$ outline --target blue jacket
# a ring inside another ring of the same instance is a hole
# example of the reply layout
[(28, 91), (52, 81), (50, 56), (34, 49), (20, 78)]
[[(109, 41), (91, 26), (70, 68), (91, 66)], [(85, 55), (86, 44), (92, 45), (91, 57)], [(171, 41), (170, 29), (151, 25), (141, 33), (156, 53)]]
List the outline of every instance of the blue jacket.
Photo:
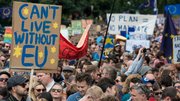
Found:
[(72, 94), (68, 97), (67, 101), (79, 101), (82, 97), (79, 92), (75, 92), (77, 93)]
[(135, 59), (128, 69), (125, 73), (126, 76), (127, 74), (127, 76), (131, 74), (137, 74), (139, 70), (140, 71), (141, 70), (144, 60), (143, 56), (142, 58), (141, 56), (139, 61), (138, 58)]

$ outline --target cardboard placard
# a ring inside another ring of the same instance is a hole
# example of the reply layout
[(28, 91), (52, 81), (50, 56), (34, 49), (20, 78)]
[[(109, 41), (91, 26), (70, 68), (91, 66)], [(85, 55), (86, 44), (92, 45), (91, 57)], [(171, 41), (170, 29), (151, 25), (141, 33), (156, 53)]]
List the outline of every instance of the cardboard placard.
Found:
[(58, 62), (59, 48), (59, 34), (61, 22), (61, 12), (62, 8), (61, 6), (53, 5), (37, 4), (33, 3), (19, 2), (13, 2), (13, 34), (12, 47), (11, 60), (10, 67), (13, 69), (24, 69), (49, 70), (53, 70), (57, 69)]

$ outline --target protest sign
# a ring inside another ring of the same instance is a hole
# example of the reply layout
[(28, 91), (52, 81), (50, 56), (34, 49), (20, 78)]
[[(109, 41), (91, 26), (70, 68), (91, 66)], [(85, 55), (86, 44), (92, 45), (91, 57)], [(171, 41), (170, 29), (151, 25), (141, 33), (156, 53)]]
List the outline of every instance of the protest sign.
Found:
[(174, 36), (173, 41), (173, 59), (174, 63), (180, 63), (180, 36)]
[(148, 48), (150, 47), (150, 41), (148, 40), (127, 40), (126, 43), (126, 51), (128, 51), (133, 52), (135, 49), (143, 47)]
[(11, 44), (12, 40), (12, 27), (5, 27), (4, 42), (4, 43), (8, 43)]
[(165, 22), (165, 18), (163, 14), (160, 14), (158, 15), (157, 16), (156, 24), (158, 25), (159, 24), (164, 24)]
[(129, 35), (129, 39), (132, 40), (146, 40), (147, 39), (147, 35), (145, 34), (134, 33), (130, 33)]
[(72, 32), (73, 36), (75, 34), (82, 34), (82, 25), (81, 20), (73, 20), (71, 21), (72, 27)]
[(19, 2), (13, 2), (13, 34), (12, 47), (11, 60), (10, 67), (13, 69), (30, 69), (49, 70), (53, 70), (57, 69), (59, 50), (59, 36), (61, 16), (61, 12), (62, 8), (61, 6), (51, 5), (37, 4), (33, 3)]
[[(131, 14), (112, 14), (112, 15), (109, 28), (108, 31), (111, 34), (121, 34), (123, 32), (128, 33), (126, 34), (133, 33), (138, 33), (152, 35), (154, 30), (156, 20), (157, 16), (155, 15), (147, 15)], [(108, 22), (110, 14), (107, 14), (107, 22)]]

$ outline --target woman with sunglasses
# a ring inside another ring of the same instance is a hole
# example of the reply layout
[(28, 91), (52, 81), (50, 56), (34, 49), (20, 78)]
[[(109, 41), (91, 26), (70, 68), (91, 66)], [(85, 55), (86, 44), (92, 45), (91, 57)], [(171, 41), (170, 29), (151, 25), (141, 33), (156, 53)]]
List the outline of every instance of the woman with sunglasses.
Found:
[(42, 83), (38, 81), (34, 81), (34, 82), (31, 89), (30, 96), (32, 100), (33, 101), (37, 101), (37, 96), (42, 93), (45, 92), (46, 92), (46, 88), (45, 87)]
[(55, 83), (53, 87), (51, 88), (50, 92), (53, 98), (53, 101), (65, 101), (67, 100), (63, 100), (63, 90), (62, 86), (58, 83)]

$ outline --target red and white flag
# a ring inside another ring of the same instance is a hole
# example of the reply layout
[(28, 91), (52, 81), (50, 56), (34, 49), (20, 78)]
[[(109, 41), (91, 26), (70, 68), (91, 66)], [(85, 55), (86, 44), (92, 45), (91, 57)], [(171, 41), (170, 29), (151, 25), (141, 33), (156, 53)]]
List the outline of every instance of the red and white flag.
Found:
[(88, 36), (89, 30), (91, 26), (92, 25), (88, 25), (85, 30), (82, 36), (81, 37), (80, 41), (78, 42), (77, 46), (75, 46), (60, 34), (60, 45), (59, 58), (62, 59), (71, 59), (69, 60), (73, 59), (77, 59), (82, 57), (86, 55), (87, 54), (88, 44)]

